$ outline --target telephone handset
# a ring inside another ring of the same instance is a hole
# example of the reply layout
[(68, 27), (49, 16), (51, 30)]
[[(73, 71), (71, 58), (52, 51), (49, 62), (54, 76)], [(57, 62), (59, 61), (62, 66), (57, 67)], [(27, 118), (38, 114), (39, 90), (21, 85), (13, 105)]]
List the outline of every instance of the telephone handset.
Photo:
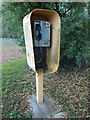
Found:
[(35, 37), (37, 41), (40, 41), (42, 37), (41, 28), (40, 24), (36, 24), (35, 27)]

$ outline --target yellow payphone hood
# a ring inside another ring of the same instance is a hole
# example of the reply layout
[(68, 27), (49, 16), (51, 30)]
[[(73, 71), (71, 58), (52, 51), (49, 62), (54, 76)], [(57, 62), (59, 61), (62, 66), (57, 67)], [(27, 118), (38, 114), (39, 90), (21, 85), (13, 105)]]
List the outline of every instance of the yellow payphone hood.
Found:
[(47, 68), (48, 66), (47, 72), (51, 73), (55, 73), (53, 72), (57, 71), (59, 65), (60, 57), (60, 27), (61, 29), (60, 22), (60, 17), (57, 12), (56, 12), (53, 10), (40, 9), (36, 9), (34, 10), (30, 13), (24, 17), (23, 21), (23, 25), (25, 38), (26, 52), (27, 58), (27, 62), (30, 67), (36, 72), (37, 72), (36, 69), (35, 64), (35, 60), (33, 46), (32, 28), (31, 25), (32, 21), (37, 20), (48, 21), (50, 22), (52, 26), (51, 35), (51, 45), (50, 49), (48, 46), (46, 49), (46, 60)]

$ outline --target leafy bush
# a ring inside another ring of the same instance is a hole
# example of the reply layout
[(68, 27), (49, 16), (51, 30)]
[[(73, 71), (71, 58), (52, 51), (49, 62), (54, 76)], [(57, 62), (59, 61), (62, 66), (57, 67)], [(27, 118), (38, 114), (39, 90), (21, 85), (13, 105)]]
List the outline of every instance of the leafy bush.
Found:
[[(90, 51), (89, 46), (89, 40), (87, 39), (88, 35), (88, 19), (86, 15), (85, 17), (85, 13), (81, 13), (76, 15), (73, 13), (71, 13), (71, 14), (66, 17), (67, 18), (62, 18), (61, 36), (61, 61), (63, 62), (65, 60), (72, 62), (70, 63), (69, 64), (73, 63), (72, 64), (76, 63), (75, 64), (80, 67), (84, 64), (82, 63), (85, 63), (90, 56), (89, 55)], [(73, 60), (73, 62), (70, 61)]]

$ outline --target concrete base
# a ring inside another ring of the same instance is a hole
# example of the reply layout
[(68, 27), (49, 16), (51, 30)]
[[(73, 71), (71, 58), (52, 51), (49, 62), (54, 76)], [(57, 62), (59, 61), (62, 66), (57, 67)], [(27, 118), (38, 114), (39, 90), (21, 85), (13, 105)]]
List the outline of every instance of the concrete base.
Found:
[(61, 118), (62, 116), (61, 115), (65, 116), (63, 118), (65, 118), (66, 115), (65, 115), (66, 113), (65, 112), (61, 112), (61, 108), (60, 107), (56, 108), (55, 106), (55, 102), (52, 100), (48, 99), (48, 97), (44, 97), (44, 102), (42, 103), (37, 103), (36, 98), (37, 97), (33, 95), (31, 99), (28, 100), (29, 103), (30, 101), (30, 107), (31, 107), (33, 111), (32, 112), (33, 117), (31, 118), (55, 118), (55, 116), (57, 116), (56, 118), (60, 118), (56, 115), (59, 113), (60, 113)]

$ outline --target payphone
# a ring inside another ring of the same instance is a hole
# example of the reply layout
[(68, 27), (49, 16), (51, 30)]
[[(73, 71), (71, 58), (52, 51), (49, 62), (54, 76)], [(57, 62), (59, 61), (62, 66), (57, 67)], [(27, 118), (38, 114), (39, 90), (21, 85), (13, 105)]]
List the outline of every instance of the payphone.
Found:
[(32, 22), (32, 27), (33, 41), (34, 50), (35, 56), (34, 55), (35, 59), (35, 63), (36, 69), (40, 69), (41, 68), (45, 71), (47, 69), (46, 60), (46, 47), (50, 47), (50, 33), (51, 27), (50, 26), (50, 22), (46, 21), (38, 20), (36, 20)]
[(49, 73), (53, 73), (57, 71), (59, 65), (60, 55), (60, 17), (57, 12), (53, 11), (54, 10), (39, 9), (35, 9), (25, 16), (23, 20), (23, 25), (25, 40), (26, 51), (27, 61), (28, 64), (33, 71), (36, 72), (36, 87), (37, 101), (38, 103), (42, 103), (43, 101), (43, 75), (45, 72)]
[(44, 72), (53, 73), (58, 69), (60, 57), (60, 17), (57, 12), (56, 12), (53, 10), (39, 9), (35, 9), (25, 16), (23, 20), (23, 26), (25, 39), (26, 53), (27, 58), (27, 62), (31, 69), (32, 68), (35, 72), (39, 72), (37, 71), (42, 68), (43, 69), (46, 71)]
[(33, 30), (34, 34), (34, 46), (37, 47), (50, 47), (50, 22), (38, 20), (35, 20), (34, 23), (34, 32)]

